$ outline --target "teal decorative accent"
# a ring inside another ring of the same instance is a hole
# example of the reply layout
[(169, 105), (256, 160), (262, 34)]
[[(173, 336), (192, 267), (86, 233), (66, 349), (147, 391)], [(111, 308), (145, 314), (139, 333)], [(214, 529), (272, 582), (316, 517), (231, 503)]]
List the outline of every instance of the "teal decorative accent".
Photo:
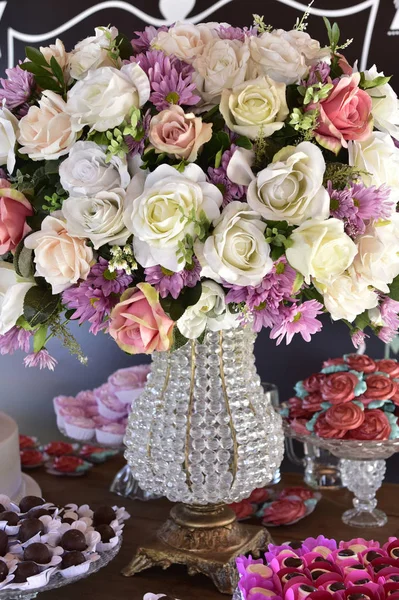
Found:
[(329, 365), (331, 366), (324, 367), (321, 371), (321, 373), (325, 374), (329, 374), (339, 372), (346, 372), (350, 370), (349, 366), (347, 365)]
[(380, 375), (388, 378), (390, 377), (389, 374), (386, 373), (381, 371), (377, 371), (372, 374), (374, 375)]
[[(391, 400), (374, 400), (368, 404), (368, 409), (374, 409), (383, 408), (384, 411), (387, 410), (392, 413), (395, 409), (395, 407)], [(386, 406), (387, 404), (393, 406), (393, 410), (392, 410)]]
[(353, 400), (352, 402), (361, 408), (363, 412), (365, 409), (364, 404), (360, 401)]
[(399, 428), (397, 424), (397, 417), (392, 413), (385, 413), (390, 423), (391, 427), (391, 432), (389, 438), (390, 439), (395, 439), (399, 438)]
[(323, 402), (322, 401), (321, 406), (323, 410), (327, 410), (333, 405), (329, 402)]
[(295, 387), (294, 387), (296, 395), (301, 399), (304, 399), (307, 395), (308, 397), (308, 393), (306, 390), (303, 386), (303, 381), (298, 381), (295, 385)]
[(289, 414), (289, 409), (288, 407), (284, 407), (279, 409), (279, 412), (282, 417), (288, 418)]
[(356, 398), (357, 397), (365, 393), (367, 389), (367, 385), (365, 381), (361, 380), (355, 387), (355, 388), (354, 392)]
[(316, 413), (315, 413), (310, 421), (306, 424), (306, 428), (310, 431), (312, 432), (314, 431), (314, 427), (318, 417), (324, 411), (320, 411)]

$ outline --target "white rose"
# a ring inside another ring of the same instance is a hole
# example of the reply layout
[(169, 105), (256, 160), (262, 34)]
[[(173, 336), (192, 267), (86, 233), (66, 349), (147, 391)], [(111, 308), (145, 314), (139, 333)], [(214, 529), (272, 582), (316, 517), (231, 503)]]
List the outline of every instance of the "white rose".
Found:
[(66, 221), (66, 228), (69, 235), (89, 239), (96, 250), (106, 244), (124, 245), (130, 235), (124, 224), (123, 218), (126, 193), (122, 188), (109, 191), (98, 192), (93, 197), (71, 197), (64, 201), (62, 207), (62, 213)]
[(196, 254), (202, 267), (202, 275), (220, 282), (224, 280), (230, 283), (245, 286), (257, 286), (274, 265), (270, 257), (270, 246), (265, 240), (264, 234), (266, 225), (260, 218), (259, 214), (252, 210), (248, 204), (242, 202), (234, 201), (227, 205), (220, 216), (214, 223), (215, 227), (211, 236), (203, 243), (196, 241), (194, 246)]
[(352, 263), (357, 251), (356, 245), (344, 231), (344, 224), (341, 220), (333, 218), (322, 221), (317, 219), (311, 219), (303, 223), (291, 234), (290, 238), (292, 245), (286, 249), (286, 257), (291, 266), (304, 276), (305, 282), (309, 284), (312, 277), (317, 283), (330, 284), (346, 270)]
[(65, 222), (60, 218), (61, 214), (57, 212), (44, 218), (40, 230), (26, 237), (24, 243), (27, 248), (34, 250), (34, 260), (36, 267), (35, 275), (43, 277), (52, 287), (53, 294), (58, 294), (77, 282), (81, 279), (86, 279), (90, 270), (90, 265), (93, 258), (93, 250), (86, 245), (85, 241), (67, 234)]
[(261, 134), (265, 137), (269, 137), (284, 126), (284, 122), (289, 113), (286, 101), (286, 87), (284, 83), (277, 83), (267, 76), (263, 76), (251, 81), (244, 82), (230, 90), (224, 89), (221, 96), (220, 111), (230, 130), (254, 140)]
[(330, 211), (330, 200), (328, 192), (323, 186), (323, 177), (326, 166), (321, 150), (315, 145), (309, 142), (303, 142), (296, 146), (287, 146), (275, 155), (271, 164), (257, 174), (257, 178), (250, 183), (247, 195), (248, 204), (267, 220), (280, 221), (286, 221), (291, 225), (299, 225), (309, 218), (328, 219)]
[(237, 40), (221, 40), (217, 38), (209, 42), (205, 47), (202, 52), (195, 60), (193, 65), (196, 71), (194, 78), (198, 92), (202, 99), (203, 104), (202, 109), (219, 104), (223, 89), (230, 89), (245, 81), (247, 70), (247, 66), (249, 55), (249, 50), (248, 43)]
[(120, 125), (133, 107), (139, 108), (148, 101), (150, 94), (150, 84), (147, 76), (137, 63), (129, 63), (119, 70), (112, 67), (103, 67), (97, 70), (91, 71), (68, 92), (67, 111), (72, 116), (72, 124), (75, 131), (79, 131), (85, 126), (90, 126), (91, 130), (104, 131), (114, 128)]
[(389, 285), (399, 273), (399, 216), (396, 212), (388, 222), (377, 223), (367, 228), (365, 233), (357, 239), (358, 253), (354, 261), (353, 266), (354, 273), (368, 284), (373, 286), (382, 292), (389, 293)]
[(154, 49), (161, 50), (168, 55), (173, 55), (182, 60), (188, 62), (192, 62), (203, 50), (205, 45), (213, 38), (217, 37), (217, 31), (216, 26), (210, 26), (204, 23), (196, 25), (189, 23), (177, 22), (174, 26), (165, 31), (158, 32), (157, 36), (152, 39), (151, 46)]
[(103, 191), (107, 191), (118, 187), (127, 188), (130, 182), (130, 177), (128, 172), (127, 161), (114, 155), (108, 163), (106, 159), (106, 153), (104, 149), (93, 142), (86, 141), (79, 141), (72, 147), (68, 157), (61, 164), (59, 168), (60, 179), (62, 187), (72, 196), (93, 196), (99, 192)]
[[(374, 118), (374, 124), (375, 128), (390, 135), (399, 141), (399, 103), (397, 95), (389, 83), (387, 83), (367, 90), (366, 91), (372, 99), (372, 114)], [(366, 81), (373, 80), (378, 77), (384, 77), (384, 72), (378, 72), (375, 65), (370, 69), (363, 72)]]
[(75, 46), (69, 57), (70, 74), (74, 79), (79, 80), (85, 77), (89, 70), (93, 70), (106, 66), (118, 66), (112, 58), (109, 53), (112, 44), (117, 37), (119, 32), (115, 27), (107, 28), (95, 28), (95, 36), (91, 36), (84, 39)]
[(324, 304), (331, 316), (332, 320), (339, 320), (344, 319), (350, 322), (354, 321), (358, 315), (362, 314), (366, 310), (374, 308), (378, 305), (379, 298), (375, 291), (368, 288), (366, 283), (359, 282), (346, 272), (338, 277), (331, 283), (327, 285), (317, 284), (317, 289), (323, 294)]
[(305, 61), (308, 66), (312, 66), (321, 61), (327, 62), (329, 64), (331, 61), (331, 51), (329, 47), (320, 47), (320, 43), (316, 40), (311, 38), (307, 32), (295, 30), (287, 31), (278, 30), (284, 39), (288, 41), (305, 57)]
[(26, 116), (23, 117), (20, 122), (20, 134), (18, 140), (21, 145), (20, 152), (29, 156), (29, 158), (35, 161), (40, 160), (54, 160), (68, 153), (71, 147), (76, 141), (76, 133), (72, 129), (71, 119), (69, 115), (66, 111), (67, 106), (61, 96), (49, 90), (45, 90), (39, 102), (39, 107), (35, 106), (31, 106)]
[(288, 85), (299, 82), (306, 74), (308, 70), (305, 57), (297, 48), (297, 44), (293, 44), (290, 38), (286, 39), (285, 35), (287, 32), (280, 30), (275, 30), (271, 32), (266, 32), (259, 36), (250, 36), (250, 55), (253, 63), (251, 70), (257, 75), (269, 75), (274, 81), (282, 82)]
[(14, 269), (12, 264), (0, 261), (0, 335), (7, 333), (16, 323), (18, 319), (23, 313), (24, 298), (29, 289), (36, 284), (25, 280), (19, 280)]
[(363, 142), (353, 141), (348, 142), (349, 164), (362, 171), (361, 177), (365, 185), (369, 186), (373, 185), (380, 186), (384, 184), (388, 185), (397, 199), (399, 196), (399, 149), (395, 145), (390, 135), (386, 133), (378, 132), (373, 132), (369, 138)]
[(15, 149), (18, 133), (19, 135), (19, 124), (17, 119), (4, 105), (0, 110), (0, 165), (7, 165), (7, 169), (10, 175), (13, 171), (16, 163)]
[(175, 272), (182, 270), (185, 265), (184, 260), (179, 263), (179, 243), (184, 241), (187, 234), (195, 237), (194, 225), (192, 215), (199, 219), (202, 213), (212, 222), (220, 213), (219, 209), (222, 203), (222, 194), (216, 186), (207, 182), (206, 176), (199, 166), (192, 163), (181, 174), (169, 165), (162, 165), (146, 176), (144, 173), (134, 176), (127, 192), (128, 203), (124, 216), (127, 229), (134, 234), (134, 250), (137, 261), (144, 267), (158, 265)]
[(196, 339), (207, 329), (211, 331), (217, 331), (234, 328), (238, 326), (237, 316), (231, 313), (225, 301), (225, 294), (223, 290), (217, 283), (207, 280), (202, 283), (202, 291), (200, 299), (197, 304), (188, 308), (182, 316), (177, 322), (177, 326), (182, 335), (189, 339)]
[(68, 62), (69, 58), (64, 45), (62, 41), (57, 38), (56, 43), (51, 45), (47, 47), (40, 47), (40, 51), (44, 56), (49, 65), (52, 57), (54, 57), (63, 71), (65, 79), (68, 80), (69, 76), (69, 67)]

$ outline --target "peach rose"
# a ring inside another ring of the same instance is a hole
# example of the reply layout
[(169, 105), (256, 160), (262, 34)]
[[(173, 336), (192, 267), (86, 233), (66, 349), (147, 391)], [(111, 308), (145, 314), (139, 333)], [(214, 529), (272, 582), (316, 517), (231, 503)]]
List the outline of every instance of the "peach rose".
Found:
[(34, 213), (30, 203), (21, 192), (11, 188), (11, 184), (6, 179), (0, 179), (0, 256), (9, 251), (13, 251), (21, 240), (30, 230), (26, 222), (26, 218)]
[(369, 399), (376, 400), (387, 400), (391, 399), (395, 395), (398, 390), (398, 386), (396, 382), (389, 378), (383, 375), (369, 375), (366, 379), (367, 389), (364, 395)]
[(178, 159), (182, 159), (192, 162), (196, 160), (200, 148), (212, 138), (212, 124), (203, 123), (201, 117), (197, 117), (192, 113), (185, 113), (183, 109), (177, 105), (173, 105), (167, 109), (162, 111), (151, 119), (149, 134), (150, 141), (158, 153), (165, 153), (173, 155)]
[(365, 418), (363, 424), (358, 428), (349, 432), (350, 438), (360, 440), (388, 440), (391, 431), (391, 427), (388, 419), (384, 412), (378, 409), (365, 410)]
[(325, 380), (321, 383), (320, 390), (323, 400), (336, 404), (347, 402), (354, 399), (355, 395), (355, 389), (359, 381), (355, 374), (347, 372), (336, 372), (327, 376)]
[(121, 296), (121, 302), (116, 305), (111, 313), (110, 328), (109, 332), (121, 349), (130, 354), (144, 353), (149, 354), (155, 351), (166, 351), (171, 347), (174, 323), (165, 313), (159, 301), (159, 294), (150, 284), (140, 283), (134, 288), (130, 288)]
[(341, 429), (350, 430), (360, 427), (364, 421), (364, 411), (356, 404), (352, 402), (335, 405), (328, 409), (325, 414), (325, 421), (331, 428), (341, 430)]
[(369, 137), (373, 129), (372, 108), (372, 101), (368, 93), (359, 88), (360, 74), (356, 73), (350, 75), (344, 75), (335, 86), (328, 97), (316, 104), (309, 104), (307, 110), (319, 109), (319, 123), (315, 132), (316, 140), (324, 147), (338, 154), (341, 147), (348, 147), (347, 142), (351, 140), (363, 141)]
[(373, 373), (376, 369), (376, 364), (373, 359), (366, 355), (360, 354), (361, 355), (355, 354), (345, 355), (345, 360), (351, 369), (361, 372), (369, 374), (369, 373)]

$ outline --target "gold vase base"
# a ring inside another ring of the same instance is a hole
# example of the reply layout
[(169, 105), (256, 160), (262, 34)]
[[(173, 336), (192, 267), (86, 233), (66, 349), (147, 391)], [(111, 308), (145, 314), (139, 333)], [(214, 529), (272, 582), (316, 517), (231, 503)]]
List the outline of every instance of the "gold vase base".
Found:
[(189, 575), (200, 573), (210, 578), (221, 593), (232, 594), (236, 588), (238, 581), (238, 575), (235, 561), (238, 556), (250, 553), (256, 558), (266, 549), (268, 544), (272, 542), (269, 532), (263, 527), (239, 524), (228, 507), (224, 506), (212, 507), (189, 507), (178, 504), (171, 512), (171, 516), (137, 551), (131, 562), (122, 572), (124, 576), (130, 576), (152, 567), (159, 567), (166, 569), (174, 564), (186, 565)]

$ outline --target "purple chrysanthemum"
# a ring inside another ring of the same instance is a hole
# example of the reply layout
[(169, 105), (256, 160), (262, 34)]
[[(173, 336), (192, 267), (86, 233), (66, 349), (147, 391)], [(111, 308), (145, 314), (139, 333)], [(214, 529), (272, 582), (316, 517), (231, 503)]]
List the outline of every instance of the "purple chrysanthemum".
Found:
[(149, 267), (144, 270), (145, 274), (146, 282), (154, 286), (162, 298), (166, 298), (169, 294), (176, 300), (184, 287), (184, 282), (183, 271), (177, 273), (169, 271), (158, 265), (155, 266)]
[(186, 266), (183, 272), (182, 271), (185, 286), (190, 288), (194, 287), (200, 281), (202, 268), (197, 258), (193, 256), (193, 261), (191, 266)]
[(307, 79), (303, 84), (307, 86), (313, 86), (319, 83), (323, 84), (327, 83), (330, 72), (330, 67), (327, 62), (322, 61), (311, 67), (309, 71), (309, 75)]
[(384, 325), (396, 331), (399, 327), (399, 302), (392, 299), (386, 296), (380, 306), (381, 317), (384, 323)]
[(366, 338), (370, 337), (364, 332), (360, 330), (356, 330), (352, 335), (351, 338), (353, 345), (356, 349), (359, 349), (365, 342)]
[(13, 327), (13, 328), (3, 335), (0, 335), (0, 355), (12, 355), (15, 351), (20, 350), (25, 352), (29, 352), (30, 346), (31, 332), (25, 330), (17, 327)]
[(162, 26), (158, 29), (153, 26), (148, 26), (142, 31), (136, 31), (134, 32), (137, 37), (131, 40), (131, 43), (135, 53), (145, 52), (150, 49), (151, 44), (152, 40), (156, 37), (159, 32), (168, 30), (168, 26)]
[(228, 26), (221, 24), (218, 29), (218, 35), (220, 39), (237, 40), (244, 42), (247, 37), (253, 35), (257, 35), (257, 29), (252, 27), (251, 28), (243, 27), (245, 28), (235, 27), (228, 25)]
[(201, 98), (195, 92), (196, 87), (192, 80), (194, 70), (192, 66), (178, 59), (172, 55), (168, 56), (159, 50), (150, 50), (131, 58), (131, 60), (139, 64), (149, 77), (152, 92), (150, 96), (150, 100), (159, 111), (166, 109), (172, 104), (185, 105), (191, 106), (197, 104)]
[(277, 339), (278, 346), (286, 336), (286, 344), (289, 344), (296, 333), (300, 333), (303, 339), (308, 342), (311, 340), (311, 336), (322, 329), (322, 324), (316, 317), (322, 313), (323, 305), (315, 300), (310, 300), (300, 304), (293, 304), (290, 306), (285, 306), (281, 312), (279, 322), (273, 328), (270, 334), (270, 339)]
[(50, 355), (46, 349), (43, 349), (38, 352), (27, 355), (24, 359), (24, 363), (25, 367), (39, 367), (41, 371), (43, 369), (47, 369), (53, 371), (55, 367), (58, 363), (56, 359)]
[(236, 144), (232, 144), (230, 148), (223, 153), (221, 161), (221, 164), (218, 168), (208, 167), (208, 176), (211, 182), (219, 188), (223, 196), (223, 202), (222, 206), (224, 207), (232, 201), (235, 200), (242, 200), (246, 195), (247, 187), (233, 183), (227, 176), (227, 168), (232, 157), (237, 148)]
[(6, 69), (7, 79), (0, 78), (0, 82), (2, 89), (0, 89), (0, 104), (5, 100), (6, 107), (13, 112), (18, 112), (19, 116), (23, 116), (23, 113), (26, 113), (29, 107), (27, 103), (28, 103), (36, 86), (34, 76), (30, 73), (17, 66), (10, 69)]
[(141, 139), (135, 139), (129, 135), (125, 136), (125, 140), (129, 150), (129, 154), (132, 156), (138, 155), (136, 154), (142, 155), (145, 147), (145, 144), (148, 138), (148, 134), (151, 120), (151, 112), (149, 108), (144, 115), (143, 115), (138, 124), (138, 131), (140, 131), (139, 138)]

